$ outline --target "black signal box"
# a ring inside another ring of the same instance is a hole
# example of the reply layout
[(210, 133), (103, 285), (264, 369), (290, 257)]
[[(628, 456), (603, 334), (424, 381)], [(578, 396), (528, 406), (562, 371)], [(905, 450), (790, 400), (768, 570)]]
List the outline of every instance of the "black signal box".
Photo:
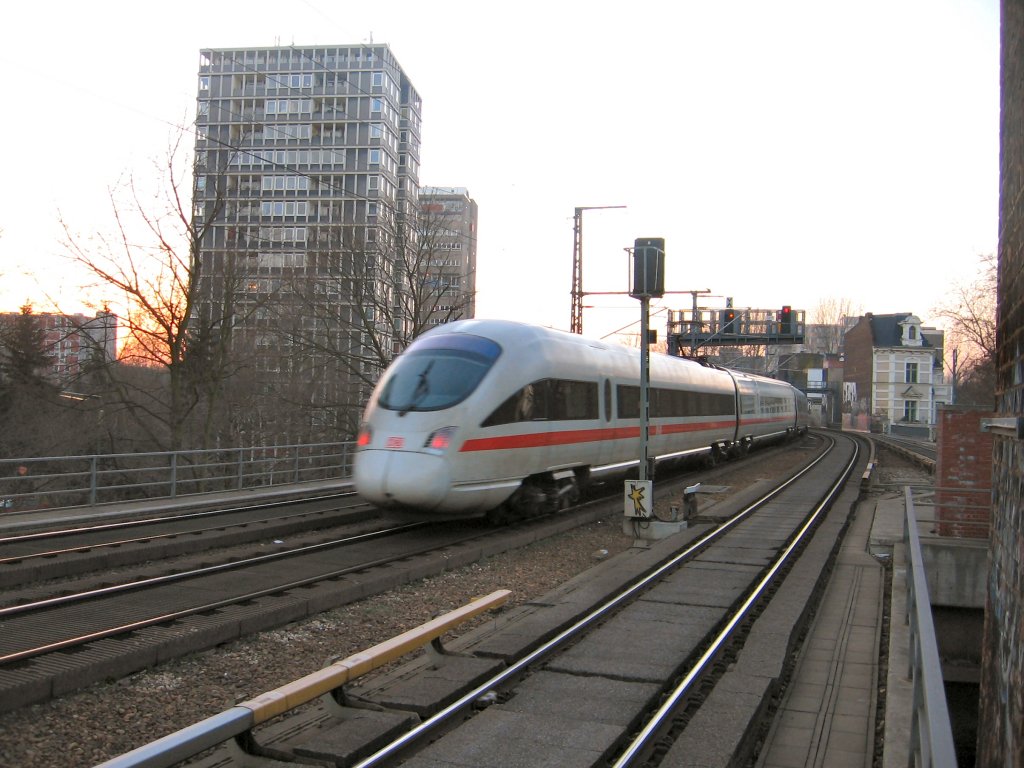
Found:
[(633, 258), (633, 276), (630, 296), (634, 298), (641, 298), (648, 297), (659, 298), (663, 296), (665, 291), (665, 238), (636, 238), (634, 243)]

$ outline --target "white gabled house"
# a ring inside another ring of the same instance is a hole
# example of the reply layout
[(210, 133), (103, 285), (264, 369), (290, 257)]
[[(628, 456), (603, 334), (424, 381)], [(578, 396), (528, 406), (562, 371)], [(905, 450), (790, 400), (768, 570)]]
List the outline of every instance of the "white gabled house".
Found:
[(879, 315), (867, 313), (844, 336), (844, 427), (933, 439), (936, 422), (937, 405), (951, 402), (951, 385), (945, 382), (943, 363), (943, 331), (922, 326), (920, 318), (910, 313)]

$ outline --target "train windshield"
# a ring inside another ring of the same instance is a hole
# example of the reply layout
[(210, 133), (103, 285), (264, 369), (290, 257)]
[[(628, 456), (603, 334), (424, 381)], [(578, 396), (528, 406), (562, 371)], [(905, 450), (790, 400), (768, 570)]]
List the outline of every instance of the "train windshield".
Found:
[(496, 343), (484, 338), (467, 334), (445, 334), (419, 339), (397, 360), (377, 402), (381, 407), (404, 414), (413, 411), (433, 411), (452, 407), (470, 395), (500, 355), (502, 350)]

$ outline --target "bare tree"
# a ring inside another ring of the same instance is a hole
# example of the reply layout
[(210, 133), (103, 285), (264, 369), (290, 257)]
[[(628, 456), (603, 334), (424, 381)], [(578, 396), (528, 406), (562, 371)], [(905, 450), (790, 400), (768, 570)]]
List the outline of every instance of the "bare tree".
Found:
[[(92, 243), (74, 235), (65, 220), (66, 248), (71, 258), (88, 269), (105, 291), (112, 289), (118, 294), (122, 327), (127, 336), (119, 365), (106, 367), (107, 384), (117, 392), (119, 403), (157, 449), (174, 450), (186, 447), (205, 447), (212, 438), (217, 401), (233, 368), (228, 355), (231, 324), (222, 322), (223, 317), (197, 313), (204, 266), (199, 249), (225, 199), (219, 194), (201, 201), (195, 197), (193, 165), (180, 161), (184, 130), (171, 141), (165, 160), (158, 168), (167, 185), (154, 199), (145, 198), (131, 177), (121, 190), (128, 198), (123, 202), (113, 190), (110, 195), (116, 234), (112, 240), (100, 235)], [(142, 377), (148, 386), (138, 386), (139, 377), (122, 375), (127, 365), (157, 369), (160, 386), (153, 387), (153, 377)], [(225, 296), (233, 296), (231, 270), (226, 271)], [(230, 311), (230, 298), (218, 305), (221, 311)]]
[(994, 254), (978, 256), (978, 271), (973, 282), (953, 285), (945, 300), (932, 310), (934, 315), (947, 321), (947, 346), (953, 349), (951, 377), (957, 392), (957, 401), (991, 406), (994, 395), (996, 360), (997, 294), (998, 264)]
[(811, 323), (817, 326), (814, 332), (814, 345), (821, 348), (813, 350), (828, 355), (837, 355), (842, 347), (847, 318), (858, 316), (862, 313), (860, 307), (855, 307), (852, 301), (846, 298), (828, 297), (820, 300), (813, 310)]
[[(307, 388), (302, 407), (332, 413), (330, 420), (336, 430), (354, 433), (367, 395), (385, 368), (418, 335), (437, 324), (461, 318), (473, 297), (462, 285), (463, 274), (456, 274), (449, 264), (451, 251), (442, 247), (451, 237), (443, 217), (425, 209), (403, 214), (399, 209), (379, 205), (374, 225), (344, 225), (318, 229), (308, 248), (308, 267), (294, 271), (278, 297), (277, 327), (286, 346), (293, 350)], [(297, 406), (301, 387), (291, 390)]]

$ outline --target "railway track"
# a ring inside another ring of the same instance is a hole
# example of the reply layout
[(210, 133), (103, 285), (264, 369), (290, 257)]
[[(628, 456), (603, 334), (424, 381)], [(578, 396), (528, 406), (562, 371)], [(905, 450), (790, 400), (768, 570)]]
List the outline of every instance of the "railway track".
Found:
[(871, 434), (871, 440), (876, 444), (914, 462), (934, 474), (937, 458), (937, 450), (934, 443), (888, 435)]
[[(312, 510), (287, 511), (292, 505), (272, 504), (9, 536), (0, 541), (1, 568), (21, 568), (19, 583), (33, 574), (55, 575), (79, 571), (89, 575), (21, 586), (0, 591), (0, 713), (54, 698), (101, 679), (114, 679), (161, 662), (318, 613), (572, 528), (600, 513), (586, 510), (508, 529), (494, 529), (480, 521), (444, 524), (389, 524), (348, 493), (342, 505), (337, 499), (317, 499)], [(290, 533), (287, 542), (273, 537)]]
[(360, 521), (377, 516), (370, 506), (358, 501), (353, 493), (325, 495), (312, 500), (252, 504), (232, 508), (185, 512), (142, 519), (125, 520), (0, 535), (0, 589), (70, 577), (221, 548), (274, 539)]
[[(198, 573), (173, 573), (182, 561), (158, 562), (130, 571), (124, 583), (78, 579), (0, 593), (0, 712), (59, 696), (100, 679), (113, 679), (162, 661), (295, 620), (442, 571), (564, 531), (605, 513), (587, 510), (510, 529), (495, 530), (478, 526), (408, 529), (374, 542), (360, 533), (348, 542), (319, 542), (302, 548), (305, 552), (261, 554), (252, 565), (231, 561), (234, 550), (209, 551)], [(103, 526), (18, 539), (19, 547), (33, 541), (39, 561), (82, 554), (79, 549), (101, 547), (116, 553), (127, 539), (144, 548), (148, 539), (162, 534), (167, 542), (213, 535), (230, 538), (268, 518), (265, 510), (231, 511), (226, 521), (210, 516), (185, 515), (148, 522), (149, 526)], [(53, 546), (61, 537), (92, 537), (86, 542), (80, 539)], [(304, 560), (311, 564), (309, 574), (294, 564)], [(317, 510), (308, 519), (323, 519), (329, 512)], [(261, 569), (264, 575), (257, 578), (249, 568)]]
[[(520, 607), (518, 615), (461, 639), (456, 650), (471, 657), (425, 657), (360, 688), (359, 697), (371, 706), (414, 712), (423, 722), (382, 746), (357, 745), (353, 734), (339, 735), (347, 719), (331, 706), (256, 733), (256, 755), (286, 755), (286, 759), (336, 761), (340, 764), (430, 766), (474, 764), (599, 765), (680, 764), (676, 749), (696, 760), (694, 749), (722, 749), (733, 736), (727, 728), (709, 744), (689, 729), (704, 713), (715, 712), (714, 698), (727, 697), (733, 707), (749, 706), (748, 721), (755, 721), (776, 693), (806, 617), (845, 527), (849, 508), (829, 512), (840, 493), (859, 495), (856, 485), (867, 458), (858, 455), (858, 441), (838, 436), (838, 444), (799, 477), (728, 512), (720, 508), (678, 538), (688, 539), (680, 551), (667, 541), (635, 553), (624, 568), (593, 575), (561, 596)], [(221, 754), (202, 762), (205, 767), (231, 765)], [(736, 740), (750, 738), (750, 725), (737, 722)], [(639, 573), (639, 577), (621, 584), (622, 570)], [(481, 667), (497, 667), (497, 673), (480, 679)]]
[[(496, 532), (478, 527), (444, 528), (424, 523), (410, 523), (350, 533), (307, 544), (274, 546), (275, 551), (239, 556), (220, 552), (207, 554), (208, 561), (182, 570), (157, 563), (158, 576), (134, 571), (77, 589), (62, 581), (30, 592), (6, 592), (0, 613), (0, 712), (44, 700), (97, 680), (114, 677), (259, 630), (275, 626), (370, 595), (415, 578), (432, 566), (423, 564), (446, 550), (496, 536)], [(465, 556), (478, 557), (478, 549)]]

